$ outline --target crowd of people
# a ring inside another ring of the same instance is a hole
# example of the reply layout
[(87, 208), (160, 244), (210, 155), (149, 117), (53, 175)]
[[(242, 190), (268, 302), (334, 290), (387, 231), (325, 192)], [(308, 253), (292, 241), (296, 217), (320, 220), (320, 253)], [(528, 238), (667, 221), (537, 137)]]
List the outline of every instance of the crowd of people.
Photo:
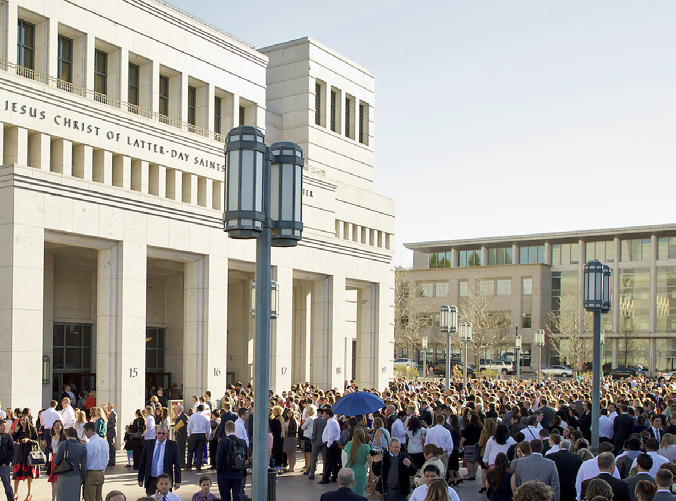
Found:
[[(551, 380), (477, 379), (465, 386), (457, 379), (446, 390), (440, 382), (394, 381), (384, 391), (367, 390), (381, 397), (386, 406), (367, 415), (337, 416), (332, 407), (341, 396), (359, 390), (355, 382), (346, 382), (344, 390), (323, 391), (310, 383), (298, 385), (279, 395), (269, 393), (268, 462), (280, 474), (297, 471), (297, 457), (303, 457), (302, 475), (321, 484), (338, 483), (340, 488), (322, 499), (361, 499), (374, 495), (390, 501), (460, 501), (453, 487), (471, 482), (492, 501), (675, 501), (671, 494), (676, 456), (676, 397), (670, 381), (639, 376), (633, 379), (604, 379), (601, 390), (598, 451), (591, 451), (591, 381), (585, 379)], [(237, 384), (227, 388), (221, 398), (212, 398), (211, 392), (192, 397), (192, 406), (175, 405), (171, 413), (161, 389), (152, 389), (145, 408), (137, 410), (135, 420), (125, 427), (124, 440), (128, 467), (137, 470), (139, 484), (151, 498), (171, 500), (179, 499), (172, 491), (181, 487), (181, 471), (215, 468), (220, 498), (243, 500), (253, 438), (253, 386)], [(53, 500), (79, 500), (81, 485), (85, 501), (101, 501), (105, 467), (115, 462), (116, 415), (113, 404), (72, 406), (66, 390), (59, 406), (55, 400), (33, 420), (30, 409), (8, 409), (0, 425), (0, 473), (9, 499), (17, 499), (21, 482), (25, 479), (30, 501), (32, 482), (41, 472), (31, 459), (36, 450), (46, 451), (45, 472), (53, 486)], [(215, 500), (209, 476), (202, 476), (196, 500)], [(121, 501), (125, 494), (113, 492), (110, 501)], [(73, 467), (62, 472), (64, 459)], [(9, 481), (10, 464), (14, 483)]]

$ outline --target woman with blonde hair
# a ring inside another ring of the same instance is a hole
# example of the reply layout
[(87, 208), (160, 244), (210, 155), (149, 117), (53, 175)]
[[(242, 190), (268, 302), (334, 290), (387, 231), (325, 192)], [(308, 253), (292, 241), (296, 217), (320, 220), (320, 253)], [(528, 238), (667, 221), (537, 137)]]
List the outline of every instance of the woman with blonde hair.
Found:
[(286, 456), (288, 467), (290, 472), (294, 472), (296, 460), (297, 439), (298, 425), (295, 413), (292, 408), (286, 408), (283, 413), (284, 428), (284, 433), (283, 452)]
[(95, 407), (94, 409), (95, 425), (96, 433), (103, 438), (106, 438), (107, 430), (107, 415), (105, 411), (100, 407)]
[(305, 408), (305, 419), (301, 426), (301, 430), (303, 435), (303, 439), (302, 444), (306, 468), (309, 467), (311, 458), (312, 444), (311, 440), (314, 420), (315, 420), (315, 409), (312, 405)]
[(283, 409), (279, 406), (275, 405), (271, 411), (272, 415), (269, 422), (270, 430), (273, 436), (272, 455), (275, 467), (281, 470), (283, 461), (284, 431), (284, 421), (282, 417)]
[(481, 433), (477, 446), (480, 451), (477, 457), (480, 461), (482, 472), (482, 486), (478, 493), (485, 493), (488, 487), (488, 473), (489, 465), (484, 462), (483, 458), (488, 440), (496, 434), (497, 426), (497, 421), (492, 418), (487, 418), (484, 423), (484, 428)]
[(668, 459), (672, 462), (676, 461), (676, 436), (670, 433), (665, 433), (662, 438), (658, 452), (658, 454), (662, 455)]
[(84, 434), (84, 426), (87, 421), (86, 412), (76, 409), (75, 412), (76, 418), (76, 422), (74, 426), (77, 433), (77, 437), (80, 442), (84, 443), (86, 442), (86, 438)]
[(428, 443), (423, 448), (423, 453), (425, 457), (425, 461), (418, 473), (414, 478), (414, 481), (416, 488), (424, 483), (423, 477), (423, 473), (426, 467), (431, 464), (435, 466), (439, 469), (441, 478), (445, 478), (446, 470), (443, 462), (440, 457), (444, 454), (444, 450), (432, 443)]
[(363, 428), (357, 427), (354, 431), (352, 439), (346, 446), (345, 449), (348, 459), (345, 467), (353, 470), (355, 477), (355, 481), (352, 487), (352, 491), (362, 496), (365, 494), (367, 479), (367, 469), (366, 462), (371, 448), (366, 442), (366, 436)]

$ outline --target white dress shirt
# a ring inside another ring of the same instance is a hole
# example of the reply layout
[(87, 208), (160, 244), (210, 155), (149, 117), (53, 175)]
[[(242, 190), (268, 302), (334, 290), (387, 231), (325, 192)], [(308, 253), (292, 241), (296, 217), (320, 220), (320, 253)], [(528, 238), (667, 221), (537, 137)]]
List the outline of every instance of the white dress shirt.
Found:
[[(409, 499), (409, 501), (424, 501), (427, 495), (428, 490), (428, 486), (426, 484), (422, 484), (414, 490)], [(461, 501), (458, 495), (454, 489), (448, 486), (448, 491), (451, 501)]]
[(247, 448), (250, 448), (249, 437), (246, 427), (246, 424), (242, 418), (238, 416), (238, 418), (235, 422), (235, 433), (236, 437), (244, 441), (245, 441)]
[(40, 421), (44, 429), (52, 429), (53, 424), (56, 420), (60, 420), (62, 416), (56, 409), (52, 407), (49, 407), (42, 412), (40, 417)]
[[(150, 476), (155, 477), (159, 476), (162, 473), (164, 473), (164, 457), (166, 442), (166, 438), (162, 443), (158, 440), (155, 441), (155, 446), (154, 446), (152, 458), (154, 458), (157, 452), (158, 448), (160, 449), (157, 464), (155, 470), (150, 472)], [(151, 464), (151, 471), (152, 469), (152, 462)]]
[(560, 446), (559, 444), (555, 444), (545, 453), (545, 457), (549, 455), (560, 451)]
[(210, 419), (205, 415), (201, 412), (198, 412), (191, 417), (188, 423), (187, 434), (190, 435), (196, 434), (203, 433), (208, 437), (211, 432), (211, 428)]
[(428, 430), (425, 440), (426, 444), (433, 444), (443, 449), (449, 457), (453, 450), (453, 442), (451, 432), (442, 426), (443, 425), (436, 425)]
[[(649, 471), (650, 475), (654, 478), (661, 465), (670, 462), (667, 458), (654, 451), (647, 451), (646, 453), (652, 457), (653, 461), (653, 466)], [(633, 460), (631, 468), (635, 467), (637, 464), (637, 459)]]
[(525, 428), (521, 431), (524, 435), (526, 441), (528, 441), (536, 439), (540, 439), (539, 432), (538, 428), (534, 426), (530, 425)]
[(108, 464), (109, 456), (109, 446), (108, 442), (95, 433), (89, 440), (86, 445), (87, 457), (87, 470), (98, 470), (105, 471)]
[(322, 442), (326, 443), (327, 447), (331, 447), (333, 443), (338, 441), (340, 437), (340, 427), (338, 422), (335, 417), (331, 417), (327, 422), (322, 434)]
[(599, 436), (612, 440), (614, 432), (613, 427), (614, 423), (612, 419), (605, 415), (601, 415), (599, 419)]
[[(583, 481), (589, 479), (594, 478), (599, 475), (600, 471), (598, 465), (597, 458), (595, 457), (583, 462), (578, 471), (576, 479), (576, 488), (578, 501), (581, 501), (581, 486)], [(615, 467), (613, 474), (614, 478), (620, 479), (619, 471)]]
[(0, 418), (2, 419), (6, 419), (7, 416), (4, 410), (0, 409)]
[(70, 405), (61, 411), (61, 418), (65, 430), (69, 429), (74, 427), (75, 423), (75, 414), (73, 409)]
[(485, 451), (483, 456), (483, 460), (487, 465), (491, 466), (495, 464), (495, 460), (498, 454), (502, 452), (506, 454), (510, 446), (516, 444), (516, 440), (510, 436), (507, 439), (505, 444), (501, 445), (495, 441), (494, 437), (490, 437), (487, 441), (485, 447)]
[(401, 419), (397, 419), (392, 425), (391, 432), (393, 438), (399, 439), (402, 444), (406, 444), (407, 437), (405, 428), (403, 423)]
[(156, 438), (156, 425), (154, 417), (152, 415), (148, 415), (145, 419), (146, 429), (143, 435), (145, 440), (151, 440)]

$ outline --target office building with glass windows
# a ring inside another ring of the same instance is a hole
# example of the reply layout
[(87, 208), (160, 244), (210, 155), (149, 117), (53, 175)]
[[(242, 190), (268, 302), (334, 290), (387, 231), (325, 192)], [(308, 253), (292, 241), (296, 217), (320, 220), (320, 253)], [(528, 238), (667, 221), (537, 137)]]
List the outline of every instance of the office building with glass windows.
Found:
[[(586, 262), (597, 259), (612, 268), (612, 310), (601, 317), (605, 340), (603, 357), (605, 370), (621, 366), (635, 367), (640, 364), (650, 373), (676, 370), (676, 225), (662, 225), (611, 229), (412, 243), (404, 245), (415, 253), (410, 278), (420, 285), (422, 295), (421, 306), (429, 315), (428, 333), (434, 333), (440, 306), (444, 304), (460, 304), (465, 301), (472, 287), (480, 287), (482, 294), (488, 298), (489, 310), (506, 313), (511, 319), (510, 333), (513, 340), (517, 331), (523, 338), (523, 365), (534, 367), (538, 364), (532, 337), (536, 329), (544, 329), (547, 335), (541, 365), (571, 362), (563, 357), (565, 341), (557, 330), (562, 325), (552, 321), (551, 311), (560, 319), (564, 308), (576, 310), (580, 319), (584, 318), (582, 303), (583, 268)], [(505, 357), (514, 360), (514, 348), (507, 348), (497, 353), (477, 354), (477, 358)], [(585, 361), (591, 363), (591, 337), (586, 326), (582, 328), (583, 337), (588, 337), (590, 350), (584, 350)], [(437, 346), (428, 358), (441, 358), (444, 346)], [(460, 343), (454, 343), (454, 353), (459, 353)]]
[(279, 318), (272, 322), (270, 369), (272, 390), (279, 391), (308, 380), (324, 388), (342, 387), (344, 380), (355, 379), (362, 386), (383, 388), (392, 372), (394, 201), (374, 192), (374, 77), (365, 69), (309, 37), (259, 49), (161, 0), (12, 0), (0, 2), (0, 156), (3, 160), (0, 170), (0, 365), (4, 370), (0, 399), (5, 406), (42, 408), (69, 383), (79, 390), (96, 389), (98, 402), (114, 402), (123, 422), (130, 422), (136, 409), (144, 405), (146, 386), (179, 386), (187, 399), (208, 390), (219, 397), (228, 383), (252, 381), (254, 320), (251, 315), (250, 291), (255, 269), (255, 242), (229, 239), (223, 230), (224, 140), (231, 127), (250, 124), (265, 131), (267, 142), (293, 141), (304, 149), (303, 239), (295, 249), (272, 249), (273, 276), (279, 285)]

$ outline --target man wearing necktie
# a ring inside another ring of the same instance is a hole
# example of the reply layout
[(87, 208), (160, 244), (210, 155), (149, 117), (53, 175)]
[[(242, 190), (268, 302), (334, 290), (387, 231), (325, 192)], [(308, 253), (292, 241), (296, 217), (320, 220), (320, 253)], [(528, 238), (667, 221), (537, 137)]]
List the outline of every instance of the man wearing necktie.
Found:
[(662, 427), (663, 425), (663, 419), (661, 415), (655, 414), (652, 418), (652, 422), (649, 431), (654, 438), (660, 443), (663, 437), (664, 432)]
[(179, 489), (181, 480), (181, 467), (178, 452), (178, 447), (176, 442), (167, 439), (168, 435), (168, 430), (164, 425), (158, 425), (156, 431), (156, 439), (147, 441), (146, 445), (143, 450), (138, 471), (138, 480), (139, 486), (145, 486), (147, 495), (152, 496), (156, 494), (158, 477), (167, 474), (173, 481), (173, 489)]

